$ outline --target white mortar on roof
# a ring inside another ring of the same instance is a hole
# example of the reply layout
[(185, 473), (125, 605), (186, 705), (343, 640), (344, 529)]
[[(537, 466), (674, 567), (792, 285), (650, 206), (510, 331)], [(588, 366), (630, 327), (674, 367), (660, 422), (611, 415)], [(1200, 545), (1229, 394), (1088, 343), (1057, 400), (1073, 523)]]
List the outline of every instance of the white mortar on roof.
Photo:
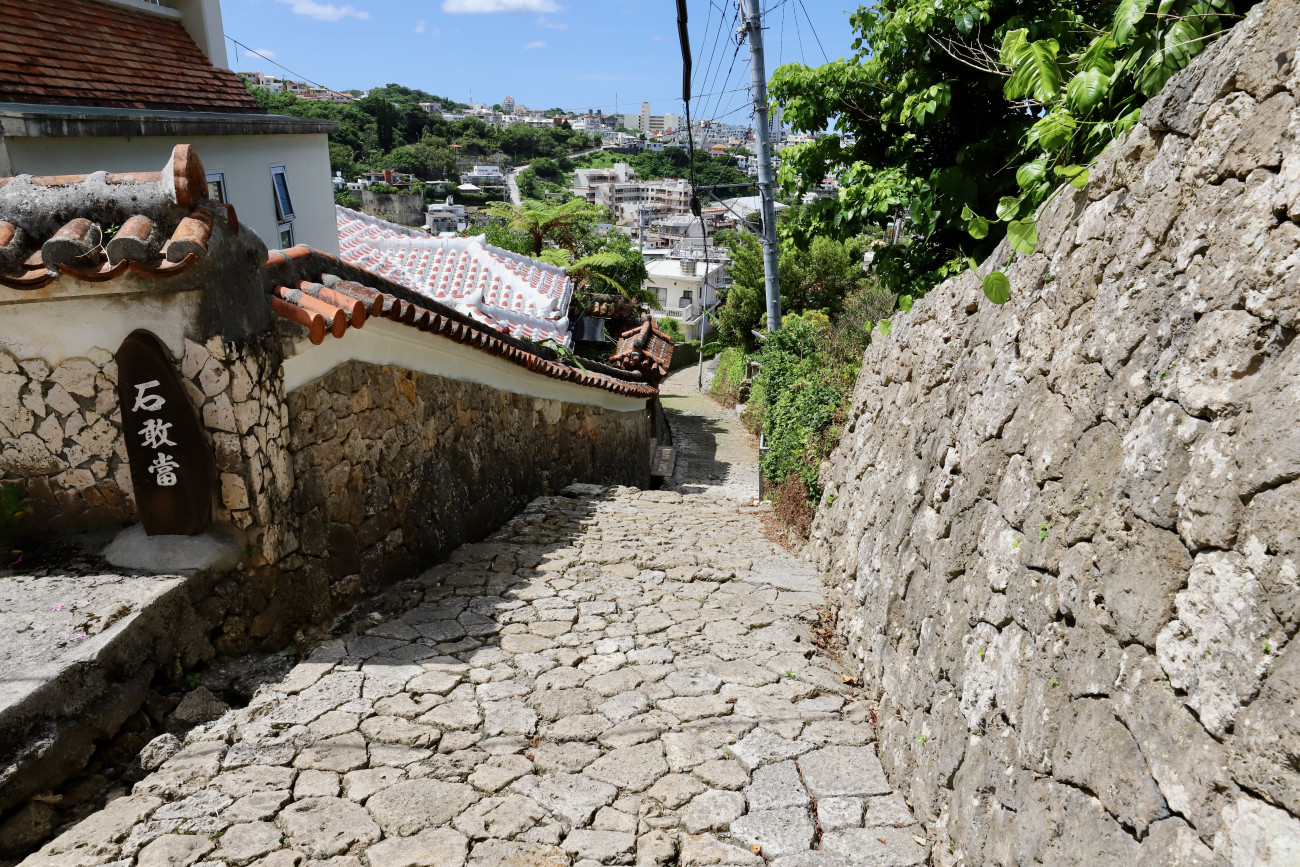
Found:
[(329, 339), (317, 346), (301, 340), (296, 346), (296, 353), (283, 364), (286, 394), (292, 392), (324, 375), (339, 365), (354, 360), (376, 365), (394, 366), (456, 380), (481, 384), (503, 391), (535, 398), (596, 407), (617, 412), (638, 412), (646, 410), (646, 399), (619, 395), (601, 388), (553, 379), (477, 349), (380, 318), (372, 318), (360, 329), (348, 329), (343, 338)]
[(422, 232), (336, 206), (339, 235), (340, 258), (346, 263), (394, 281), (514, 337), (538, 341), (553, 339), (566, 345), (570, 344), (568, 310), (574, 288), (564, 269), (484, 243), (480, 238), (434, 238)]

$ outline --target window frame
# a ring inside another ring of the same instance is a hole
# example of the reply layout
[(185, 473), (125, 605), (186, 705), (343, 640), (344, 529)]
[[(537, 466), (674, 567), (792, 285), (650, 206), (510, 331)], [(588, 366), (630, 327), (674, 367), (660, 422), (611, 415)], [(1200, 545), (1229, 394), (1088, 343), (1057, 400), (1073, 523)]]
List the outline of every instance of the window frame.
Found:
[(224, 171), (207, 171), (205, 180), (208, 186), (208, 195), (211, 200), (211, 184), (215, 183), (219, 185), (220, 195), (220, 199), (212, 199), (222, 204), (230, 204), (228, 189)]
[[(293, 222), (290, 220), (278, 222), (277, 229), (280, 245), (280, 249), (288, 249), (295, 246), (294, 235)], [(290, 240), (287, 246), (284, 242), (284, 236), (287, 231)]]
[[(288, 179), (286, 166), (282, 164), (270, 166), (273, 198), (278, 221), (282, 223), (291, 221), (295, 219), (291, 192)], [(283, 179), (283, 201), (281, 195), (281, 189), (276, 180), (277, 176)]]

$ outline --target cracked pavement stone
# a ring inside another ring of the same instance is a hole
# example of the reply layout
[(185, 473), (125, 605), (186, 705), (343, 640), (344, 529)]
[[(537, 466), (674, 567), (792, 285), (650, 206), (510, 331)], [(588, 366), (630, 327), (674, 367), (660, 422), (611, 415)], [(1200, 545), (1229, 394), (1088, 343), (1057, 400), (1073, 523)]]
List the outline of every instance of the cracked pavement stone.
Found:
[(911, 812), (884, 781), (865, 704), (841, 676), (837, 662), (807, 642), (822, 599), (815, 575), (761, 534), (753, 486), (755, 453), (732, 415), (699, 397), (668, 393), (680, 470), (663, 491), (574, 487), (567, 496), (537, 499), (483, 543), (463, 547), (412, 583), (412, 607), (362, 633), (328, 641), (276, 683), (266, 684), (251, 705), (223, 716), (222, 741), (188, 743), (136, 786), (140, 795), (112, 802), (30, 856), (23, 867), (98, 867), (137, 855), (136, 867), (189, 863), (201, 857), (239, 867), (570, 867), (600, 864), (758, 865), (775, 858), (833, 857), (810, 849), (816, 832), (811, 804), (818, 799), (824, 839), (845, 852), (868, 842), (888, 855), (864, 863), (917, 864)]

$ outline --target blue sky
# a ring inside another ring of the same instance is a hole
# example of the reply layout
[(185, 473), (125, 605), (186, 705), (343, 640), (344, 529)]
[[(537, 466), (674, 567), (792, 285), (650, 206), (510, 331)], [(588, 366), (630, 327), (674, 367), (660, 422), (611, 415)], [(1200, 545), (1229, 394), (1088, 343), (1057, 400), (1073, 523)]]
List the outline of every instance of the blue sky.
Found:
[[(395, 82), (464, 101), (499, 102), (508, 94), (529, 107), (614, 110), (616, 93), (620, 111), (637, 111), (642, 100), (650, 100), (654, 113), (680, 112), (680, 63), (674, 0), (222, 0), (225, 33), (303, 76), (333, 89), (365, 88)], [(749, 83), (748, 49), (728, 43), (736, 0), (688, 0), (696, 71), (694, 93), (715, 92), (692, 102), (692, 117), (711, 116), (747, 124), (744, 87)], [(845, 0), (764, 0), (769, 75), (780, 61), (823, 62), (822, 47), (831, 59), (848, 55), (852, 37)], [(228, 41), (231, 65), (238, 70), (286, 74)], [(727, 27), (718, 27), (723, 10)]]

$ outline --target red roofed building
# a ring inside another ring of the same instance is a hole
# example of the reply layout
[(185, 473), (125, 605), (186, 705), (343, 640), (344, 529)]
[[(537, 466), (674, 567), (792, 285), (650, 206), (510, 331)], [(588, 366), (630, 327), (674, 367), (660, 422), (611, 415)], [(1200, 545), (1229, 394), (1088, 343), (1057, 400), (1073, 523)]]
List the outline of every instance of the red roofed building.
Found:
[(336, 123), (266, 114), (228, 65), (219, 0), (65, 0), (48, 4), (0, 0), (0, 169), (0, 176), (57, 176), (98, 171), (127, 172), (138, 166), (164, 163), (179, 142), (192, 143), (204, 152), (211, 198), (237, 207), (241, 219), (272, 249), (303, 243), (331, 252), (336, 251), (327, 137)]

